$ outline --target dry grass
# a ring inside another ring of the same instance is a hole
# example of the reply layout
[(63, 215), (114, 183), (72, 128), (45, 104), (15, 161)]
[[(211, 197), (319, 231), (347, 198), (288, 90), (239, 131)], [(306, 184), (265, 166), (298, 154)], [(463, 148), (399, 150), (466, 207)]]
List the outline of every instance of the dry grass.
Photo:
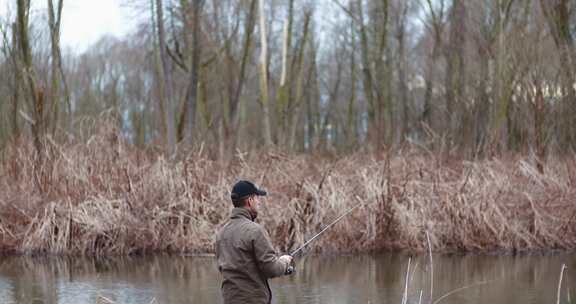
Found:
[(576, 158), (549, 159), (545, 174), (539, 174), (531, 157), (515, 157), (471, 162), (457, 159), (443, 160), (436, 155), (406, 151), (390, 156), (359, 153), (335, 160), (313, 156), (291, 156), (276, 152), (242, 154), (227, 163), (212, 160), (208, 152), (200, 150), (174, 161), (168, 161), (155, 151), (137, 149), (118, 140), (113, 130), (102, 129), (86, 143), (61, 146), (48, 139), (43, 164), (35, 162), (33, 145), (29, 142), (11, 145), (3, 151), (0, 163), (0, 248), (4, 251), (33, 253), (40, 252), (75, 254), (130, 254), (152, 252), (211, 253), (215, 230), (227, 219), (230, 210), (229, 189), (237, 178), (253, 179), (271, 194), (262, 205), (260, 222), (264, 224), (281, 250), (293, 249), (353, 205), (363, 201), (366, 206), (354, 212), (311, 246), (312, 250), (327, 252), (367, 251), (389, 249), (427, 250), (427, 230), (433, 251), (517, 251), (547, 249), (572, 249), (576, 244)]

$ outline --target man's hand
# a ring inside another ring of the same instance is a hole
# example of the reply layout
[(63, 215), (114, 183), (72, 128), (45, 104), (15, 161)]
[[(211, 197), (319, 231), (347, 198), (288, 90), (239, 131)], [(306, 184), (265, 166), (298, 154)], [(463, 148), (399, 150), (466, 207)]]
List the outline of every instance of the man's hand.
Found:
[(284, 255), (279, 257), (279, 260), (287, 265), (290, 265), (292, 263), (293, 257), (289, 255)]
[(293, 258), (292, 256), (288, 255), (284, 255), (280, 257), (279, 256), (279, 260), (287, 265), (286, 267), (285, 275), (289, 275), (293, 273), (294, 271), (294, 267), (292, 266)]

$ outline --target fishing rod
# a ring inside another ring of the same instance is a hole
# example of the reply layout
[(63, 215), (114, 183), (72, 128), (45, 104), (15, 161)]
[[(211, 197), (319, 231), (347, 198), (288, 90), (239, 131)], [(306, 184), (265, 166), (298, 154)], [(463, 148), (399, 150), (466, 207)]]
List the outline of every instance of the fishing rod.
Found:
[[(298, 248), (291, 253), (289, 255), (293, 257), (300, 251), (322, 234), (332, 226), (339, 222), (341, 220), (357, 208), (364, 205), (365, 204), (360, 204), (351, 208), (344, 213), (328, 225), (318, 233), (311, 238)], [(294, 271), (294, 266), (290, 265), (286, 271), (287, 274), (292, 274)]]

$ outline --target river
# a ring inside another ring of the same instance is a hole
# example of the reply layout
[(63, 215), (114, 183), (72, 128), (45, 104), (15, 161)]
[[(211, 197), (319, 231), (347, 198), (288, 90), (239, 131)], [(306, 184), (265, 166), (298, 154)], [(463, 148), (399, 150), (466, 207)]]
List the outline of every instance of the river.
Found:
[[(298, 260), (296, 273), (291, 276), (270, 280), (275, 304), (315, 303), (352, 304), (402, 303), (404, 296), (407, 303), (431, 303), (431, 298), (437, 303), (454, 304), (458, 303), (527, 304), (556, 303), (561, 267), (566, 264), (560, 294), (560, 303), (570, 303), (576, 286), (576, 262), (574, 254), (489, 255), (434, 255), (431, 265), (426, 255), (413, 257), (398, 253), (349, 256), (311, 256)], [(144, 304), (155, 303), (221, 303), (219, 292), (220, 277), (213, 257), (188, 257), (159, 255), (148, 257), (101, 258), (31, 257), (12, 256), (0, 258), (0, 304), (73, 304), (106, 303)], [(408, 263), (410, 263), (409, 277), (406, 281)], [(430, 280), (432, 271), (434, 279)]]

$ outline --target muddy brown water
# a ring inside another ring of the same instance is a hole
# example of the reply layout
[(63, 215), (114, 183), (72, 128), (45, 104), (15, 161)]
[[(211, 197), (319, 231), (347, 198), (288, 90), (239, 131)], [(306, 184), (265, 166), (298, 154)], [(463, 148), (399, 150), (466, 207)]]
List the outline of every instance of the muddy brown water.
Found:
[[(166, 256), (90, 259), (86, 258), (18, 257), (0, 257), (0, 304), (20, 304), (41, 303), (46, 304), (135, 303), (221, 303), (219, 292), (220, 277), (213, 257), (182, 257)], [(406, 289), (407, 303), (430, 303), (430, 267), (426, 256), (411, 257), (406, 254), (393, 254), (319, 257), (311, 256), (298, 260), (296, 273), (292, 276), (271, 280), (275, 304), (316, 303), (345, 304), (401, 303)], [(432, 302), (449, 304), (462, 303), (520, 303), (525, 304), (556, 303), (559, 279), (562, 264), (566, 264), (561, 288), (560, 303), (575, 302), (573, 293), (576, 289), (576, 254), (559, 254), (510, 256), (504, 255), (433, 255), (433, 267)], [(408, 283), (406, 277), (409, 260), (410, 268)]]

